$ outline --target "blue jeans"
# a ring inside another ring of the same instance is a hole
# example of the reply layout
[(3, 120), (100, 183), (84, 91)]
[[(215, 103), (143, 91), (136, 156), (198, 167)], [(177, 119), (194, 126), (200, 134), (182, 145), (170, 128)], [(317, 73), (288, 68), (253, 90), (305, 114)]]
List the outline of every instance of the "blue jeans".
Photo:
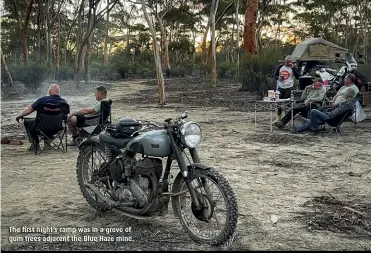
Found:
[(324, 113), (316, 109), (312, 109), (310, 113), (310, 121), (307, 122), (297, 129), (298, 132), (306, 130), (310, 128), (312, 130), (317, 130), (320, 123), (323, 123), (324, 121), (329, 119), (330, 117)]

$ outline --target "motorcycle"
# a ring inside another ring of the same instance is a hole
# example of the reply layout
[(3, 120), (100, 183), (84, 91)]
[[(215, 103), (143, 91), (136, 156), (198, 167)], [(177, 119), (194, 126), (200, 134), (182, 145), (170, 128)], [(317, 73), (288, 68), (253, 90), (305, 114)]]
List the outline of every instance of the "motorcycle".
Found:
[(338, 71), (334, 69), (328, 68), (320, 65), (316, 66), (321, 69), (315, 71), (316, 75), (320, 77), (322, 79), (325, 86), (329, 86), (331, 91), (332, 90), (337, 91), (344, 85), (344, 80), (346, 75), (350, 73), (353, 70), (357, 69), (357, 64), (354, 60), (349, 59), (343, 60), (338, 60), (334, 61), (342, 64), (341, 68)]
[[(174, 119), (168, 118), (161, 124), (149, 121), (140, 121), (129, 118), (122, 118), (113, 126), (107, 126), (99, 135), (93, 136), (81, 142), (79, 146), (79, 154), (76, 167), (78, 185), (84, 197), (91, 206), (100, 211), (112, 210), (134, 219), (150, 219), (154, 216), (163, 216), (168, 214), (168, 207), (170, 200), (174, 215), (179, 219), (182, 226), (190, 237), (195, 241), (215, 245), (223, 244), (230, 239), (236, 228), (238, 216), (238, 209), (236, 200), (233, 190), (227, 180), (211, 166), (201, 163), (197, 150), (201, 140), (201, 129), (198, 123), (184, 120), (188, 117), (187, 112)], [(174, 180), (171, 172), (176, 162), (178, 172)], [(166, 157), (166, 164), (163, 171), (163, 161)], [(192, 159), (192, 163), (186, 151), (187, 149)], [(219, 194), (215, 193), (219, 189)]]

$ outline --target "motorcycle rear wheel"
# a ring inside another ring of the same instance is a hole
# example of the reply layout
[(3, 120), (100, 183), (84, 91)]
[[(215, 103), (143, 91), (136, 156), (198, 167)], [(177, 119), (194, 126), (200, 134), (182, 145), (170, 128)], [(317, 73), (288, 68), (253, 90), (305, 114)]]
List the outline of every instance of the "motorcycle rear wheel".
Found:
[[(77, 161), (76, 168), (77, 180), (78, 184), (83, 196), (90, 205), (97, 210), (104, 211), (108, 210), (107, 205), (101, 200), (96, 200), (94, 192), (93, 192), (84, 184), (88, 182), (94, 184), (92, 177), (87, 174), (89, 169), (92, 165), (91, 163), (92, 155), (93, 153), (93, 161), (95, 156), (101, 156), (101, 158), (105, 158), (104, 148), (98, 145), (88, 145), (83, 147), (79, 154)], [(91, 172), (96, 171), (102, 163), (96, 164)]]
[[(192, 178), (192, 183), (197, 182), (202, 183), (197, 179), (203, 178), (203, 182), (208, 180), (215, 184), (220, 191), (226, 205), (225, 208), (225, 223), (221, 231), (214, 236), (206, 236), (200, 232), (199, 228), (195, 227), (195, 229), (191, 228), (190, 223), (187, 219), (186, 215), (186, 208), (191, 209), (191, 215), (190, 219), (195, 219), (198, 223), (208, 226), (210, 232), (210, 226), (214, 226), (213, 219), (219, 224), (219, 222), (216, 216), (217, 205), (215, 205), (215, 200), (212, 194), (206, 193), (208, 192), (202, 193), (204, 199), (210, 208), (207, 210), (202, 211), (209, 218), (209, 222), (202, 221), (196, 218), (197, 211), (193, 210), (193, 206), (187, 186), (183, 178), (179, 180), (175, 180), (173, 187), (173, 193), (177, 193), (185, 191), (187, 193), (180, 194), (172, 198), (174, 212), (175, 216), (179, 217), (182, 226), (193, 240), (197, 242), (206, 243), (215, 246), (223, 244), (231, 238), (236, 229), (238, 217), (238, 209), (236, 200), (232, 189), (227, 180), (221, 175), (213, 169), (204, 170), (200, 169), (195, 169)], [(185, 199), (189, 199), (189, 204)]]

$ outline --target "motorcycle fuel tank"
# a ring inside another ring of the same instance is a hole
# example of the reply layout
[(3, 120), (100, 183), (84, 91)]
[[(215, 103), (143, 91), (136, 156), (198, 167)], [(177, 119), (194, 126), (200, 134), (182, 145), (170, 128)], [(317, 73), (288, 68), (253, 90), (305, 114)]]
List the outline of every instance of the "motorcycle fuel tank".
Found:
[(146, 132), (136, 137), (127, 144), (126, 148), (130, 151), (141, 154), (158, 157), (165, 157), (171, 154), (171, 147), (170, 140), (167, 134), (167, 130), (155, 130)]

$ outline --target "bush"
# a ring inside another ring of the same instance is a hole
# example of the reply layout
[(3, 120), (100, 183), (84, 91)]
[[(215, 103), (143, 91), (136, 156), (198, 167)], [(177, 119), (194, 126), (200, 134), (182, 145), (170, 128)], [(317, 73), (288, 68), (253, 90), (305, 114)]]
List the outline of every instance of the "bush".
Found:
[(267, 90), (271, 89), (275, 89), (274, 72), (277, 67), (277, 63), (283, 56), (279, 50), (272, 50), (266, 49), (258, 55), (253, 56), (249, 55), (245, 55), (242, 59), (240, 67), (239, 79), (242, 83), (242, 90), (249, 91), (261, 97), (261, 98), (265, 96)]
[(171, 69), (170, 74), (171, 77), (184, 77), (186, 73), (186, 69), (184, 67), (180, 66), (176, 66), (176, 67)]
[(217, 64), (217, 71), (218, 77), (225, 78), (233, 78), (236, 72), (236, 63), (226, 62), (222, 62), (224, 63)]
[(44, 81), (50, 76), (53, 74), (53, 71), (43, 64), (39, 64), (31, 63), (27, 65), (16, 66), (14, 70), (14, 80), (19, 81), (25, 84), (26, 88), (30, 89), (35, 93), (42, 83)]
[(62, 66), (61, 68), (60, 66), (59, 72), (56, 73), (56, 78), (58, 81), (65, 80), (73, 80), (74, 78), (74, 71), (73, 67), (66, 66)]

